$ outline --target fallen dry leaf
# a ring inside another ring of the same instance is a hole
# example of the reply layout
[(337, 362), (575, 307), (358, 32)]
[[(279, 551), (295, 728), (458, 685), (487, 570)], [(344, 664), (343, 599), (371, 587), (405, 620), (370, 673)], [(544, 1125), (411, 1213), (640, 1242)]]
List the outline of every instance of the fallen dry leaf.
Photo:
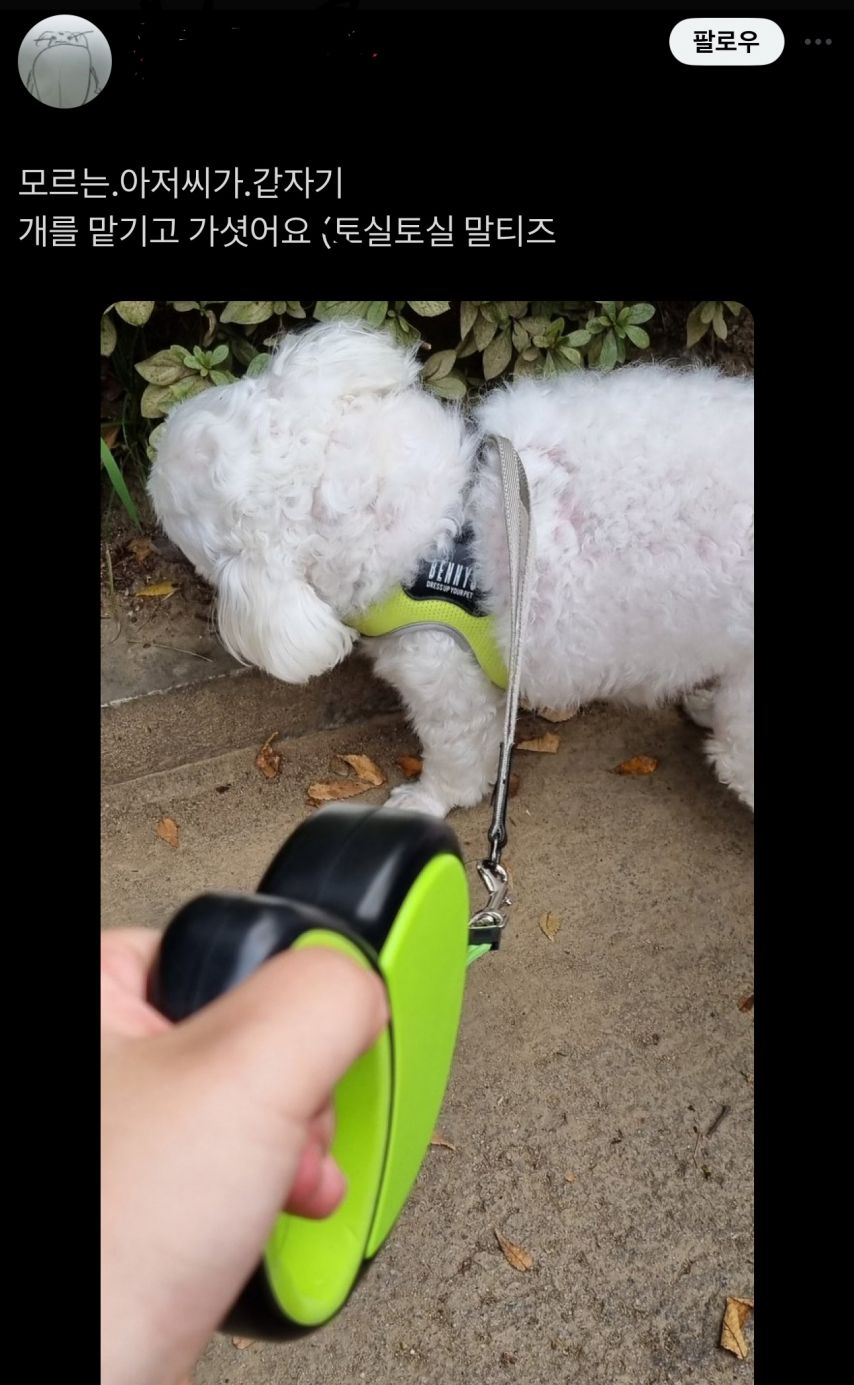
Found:
[(255, 759), (256, 766), (267, 780), (271, 780), (277, 777), (281, 770), (282, 764), (282, 754), (271, 749), (272, 745), (279, 737), (279, 732), (274, 732), (260, 749)]
[(134, 593), (135, 597), (150, 598), (169, 598), (177, 589), (176, 583), (168, 582), (163, 582), (147, 586)]
[(639, 755), (623, 761), (616, 767), (614, 772), (622, 775), (639, 776), (653, 774), (659, 765), (659, 759), (643, 755)]
[(254, 1344), (255, 1339), (252, 1339), (244, 1337), (234, 1337), (232, 1340), (232, 1344), (239, 1350), (243, 1350)]
[(344, 779), (325, 783), (317, 783), (310, 786), (308, 790), (308, 798), (316, 805), (348, 798), (370, 791), (371, 785), (359, 780), (349, 779)]
[(533, 1259), (527, 1251), (506, 1239), (498, 1230), (494, 1228), (494, 1234), (507, 1262), (516, 1270), (522, 1272), (529, 1271), (533, 1265)]
[(128, 544), (128, 548), (136, 561), (142, 563), (149, 557), (155, 553), (155, 548), (151, 541), (146, 538), (139, 537), (131, 539)]
[(423, 769), (423, 761), (420, 757), (412, 755), (401, 755), (396, 761), (407, 779), (413, 779), (419, 777)]
[(548, 732), (538, 737), (518, 742), (515, 748), (522, 751), (553, 754), (557, 752), (560, 741), (557, 733)]
[(754, 1007), (754, 995), (752, 992), (751, 994), (742, 998), (738, 1003), (739, 1010), (743, 1012), (750, 1012)]
[(349, 765), (355, 772), (360, 781), (372, 787), (377, 787), (386, 783), (386, 776), (369, 756), (355, 754), (345, 755), (337, 754), (335, 758)]
[(754, 1300), (728, 1296), (721, 1330), (720, 1347), (732, 1353), (739, 1359), (743, 1360), (747, 1358), (749, 1351), (742, 1330), (754, 1307)]
[(116, 425), (103, 429), (101, 435), (108, 448), (112, 449), (116, 442), (120, 432), (120, 427)]
[(164, 816), (157, 825), (156, 829), (156, 833), (158, 837), (174, 848), (178, 848), (179, 830), (178, 826), (174, 820)]
[(539, 921), (539, 927), (546, 937), (553, 943), (560, 929), (561, 925), (560, 920), (550, 912), (543, 914)]
[(449, 1142), (439, 1131), (435, 1131), (430, 1142), (431, 1146), (446, 1148), (456, 1153), (456, 1146)]
[(562, 723), (574, 718), (577, 714), (576, 709), (566, 710), (551, 708), (544, 708), (537, 710), (536, 714), (539, 718), (552, 723)]
[(569, 1184), (571, 1184), (577, 1181), (577, 1176), (574, 1172), (570, 1171), (566, 1171), (564, 1175), (564, 1181)]

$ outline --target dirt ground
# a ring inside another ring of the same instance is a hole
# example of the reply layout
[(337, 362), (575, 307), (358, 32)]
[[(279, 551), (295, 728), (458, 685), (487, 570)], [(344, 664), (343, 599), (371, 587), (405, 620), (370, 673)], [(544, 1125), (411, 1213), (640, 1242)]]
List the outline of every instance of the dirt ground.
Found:
[[(701, 756), (701, 733), (674, 712), (629, 715), (595, 707), (561, 727), (558, 753), (517, 755), (521, 786), (511, 805), (510, 863), (519, 900), (505, 945), (471, 969), (458, 1052), (439, 1128), (455, 1149), (432, 1148), (394, 1235), (339, 1320), (309, 1340), (283, 1347), (215, 1338), (196, 1371), (195, 1385), (327, 1385), (520, 1381), (596, 1385), (683, 1385), (753, 1379), (752, 1322), (745, 1328), (752, 1355), (741, 1362), (717, 1345), (727, 1295), (753, 1297), (752, 818), (714, 779)], [(105, 787), (103, 798), (103, 916), (105, 927), (132, 922), (161, 927), (176, 907), (199, 889), (254, 886), (275, 849), (307, 812), (305, 786), (328, 776), (333, 752), (370, 754), (396, 783), (396, 756), (416, 748), (398, 713), (285, 742), (280, 778), (267, 782), (254, 765), (256, 745)], [(482, 850), (487, 808), (452, 815), (471, 868)], [(639, 779), (613, 774), (616, 764), (639, 753), (660, 759), (656, 773)], [(531, 1271), (513, 1270), (498, 1248), (496, 1230), (531, 1253)], [(156, 837), (156, 824), (166, 814), (180, 825), (177, 850)], [(538, 926), (547, 911), (561, 921), (554, 942)]]

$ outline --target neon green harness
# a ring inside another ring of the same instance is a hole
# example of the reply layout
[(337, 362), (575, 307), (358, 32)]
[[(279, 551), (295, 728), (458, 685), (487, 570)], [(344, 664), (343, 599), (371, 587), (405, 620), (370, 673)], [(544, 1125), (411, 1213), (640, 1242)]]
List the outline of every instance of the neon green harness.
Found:
[(507, 670), (495, 637), (493, 617), (485, 614), (477, 615), (461, 609), (452, 601), (438, 597), (434, 599), (415, 599), (399, 586), (388, 596), (348, 623), (362, 635), (368, 637), (384, 636), (415, 627), (446, 630), (466, 644), (491, 682), (501, 689), (507, 688)]
[(489, 680), (503, 691), (507, 688), (508, 674), (495, 634), (494, 618), (486, 612), (483, 593), (476, 586), (472, 526), (466, 525), (456, 536), (452, 543), (434, 551), (419, 561), (414, 578), (406, 588), (399, 586), (366, 611), (352, 618), (348, 623), (365, 637), (381, 637), (418, 627), (445, 631), (470, 650)]

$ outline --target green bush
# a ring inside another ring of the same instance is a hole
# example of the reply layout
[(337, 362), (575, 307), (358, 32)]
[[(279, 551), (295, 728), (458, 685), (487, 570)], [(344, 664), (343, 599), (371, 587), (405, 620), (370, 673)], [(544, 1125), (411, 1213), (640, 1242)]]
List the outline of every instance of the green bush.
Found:
[[(135, 523), (139, 520), (126, 482), (141, 482), (156, 449), (160, 422), (174, 405), (211, 388), (263, 371), (276, 338), (302, 320), (359, 319), (387, 331), (403, 344), (419, 347), (423, 355), (422, 376), (425, 387), (442, 399), (460, 401), (492, 380), (530, 376), (553, 377), (572, 370), (590, 368), (607, 371), (648, 351), (658, 309), (648, 302), (596, 301), (225, 301), (140, 301), (113, 302), (101, 318), (102, 394), (101, 424), (102, 464), (113, 490)], [(743, 306), (733, 301), (705, 301), (683, 311), (682, 340), (687, 349), (696, 347), (714, 329), (709, 341), (727, 338), (727, 315), (738, 318)]]

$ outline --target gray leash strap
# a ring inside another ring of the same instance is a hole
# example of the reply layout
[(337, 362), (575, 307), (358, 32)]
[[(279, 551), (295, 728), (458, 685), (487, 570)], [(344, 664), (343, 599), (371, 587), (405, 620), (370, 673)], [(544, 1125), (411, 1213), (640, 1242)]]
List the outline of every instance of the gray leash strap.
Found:
[(508, 546), (510, 585), (510, 645), (507, 689), (503, 730), (493, 802), (493, 813), (488, 835), (491, 853), (477, 868), (488, 893), (487, 905), (472, 917), (469, 927), (470, 945), (488, 944), (498, 948), (501, 931), (506, 927), (510, 904), (508, 873), (500, 861), (507, 839), (507, 805), (521, 681), (521, 658), (528, 611), (528, 583), (530, 528), (530, 496), (527, 478), (519, 456), (506, 438), (496, 436), (488, 439), (498, 452)]

